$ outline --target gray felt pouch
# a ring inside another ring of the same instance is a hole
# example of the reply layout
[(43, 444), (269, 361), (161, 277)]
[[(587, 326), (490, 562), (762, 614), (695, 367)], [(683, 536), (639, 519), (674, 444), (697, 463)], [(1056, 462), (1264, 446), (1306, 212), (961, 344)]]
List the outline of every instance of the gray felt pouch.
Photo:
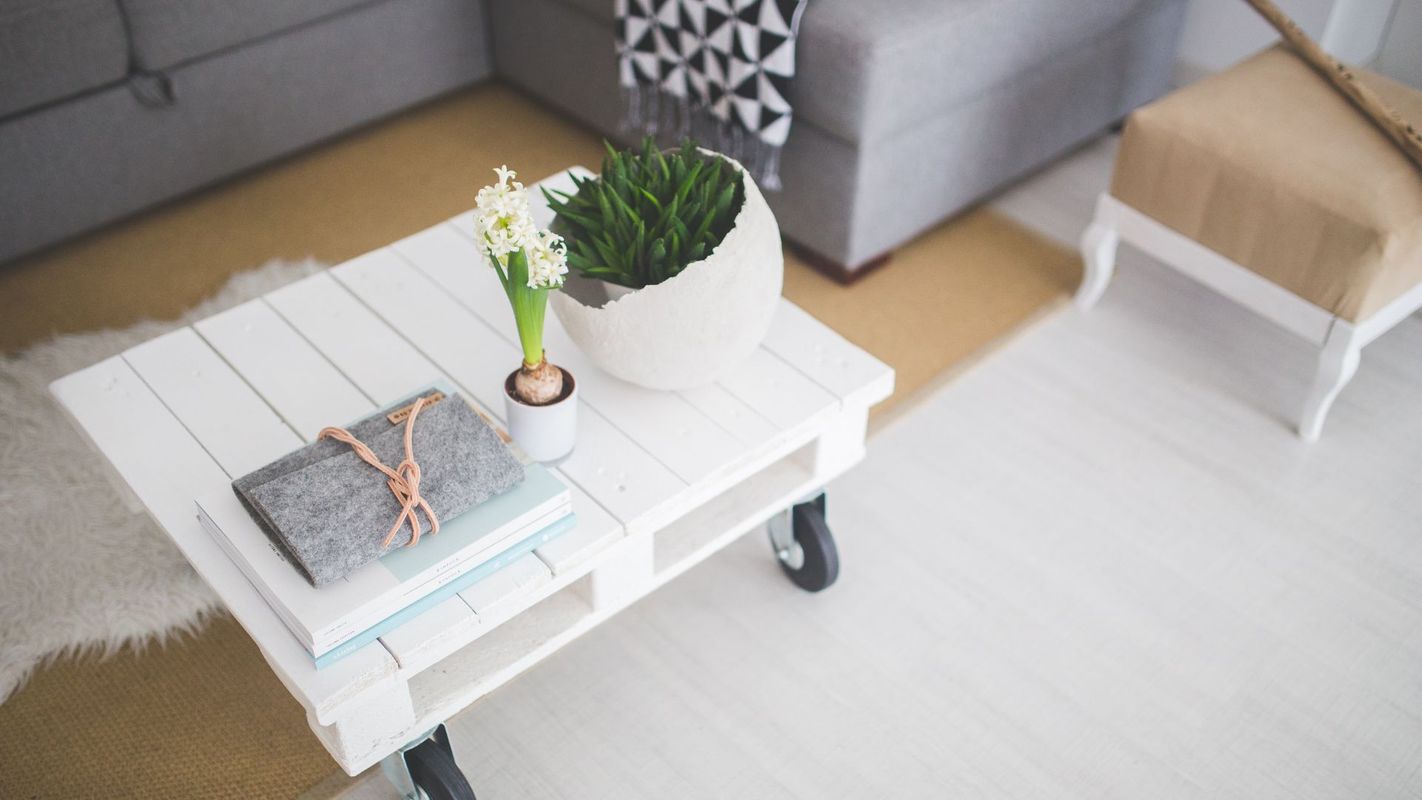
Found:
[[(233, 489), (252, 517), (295, 567), (316, 587), (338, 579), (411, 540), (410, 524), (402, 525), (387, 549), (381, 545), (402, 511), (383, 473), (360, 459), (347, 443), (323, 438), (233, 482)], [(518, 485), (524, 478), (524, 468), (497, 433), (456, 393), (420, 410), (412, 432), (413, 455), (421, 470), (420, 494), (442, 522)], [(404, 459), (404, 419), (392, 423), (387, 415), (411, 404), (418, 397), (437, 394), (430, 389), (345, 428), (370, 448), (382, 463), (393, 469)], [(425, 536), (431, 529), (423, 512), (418, 512)]]

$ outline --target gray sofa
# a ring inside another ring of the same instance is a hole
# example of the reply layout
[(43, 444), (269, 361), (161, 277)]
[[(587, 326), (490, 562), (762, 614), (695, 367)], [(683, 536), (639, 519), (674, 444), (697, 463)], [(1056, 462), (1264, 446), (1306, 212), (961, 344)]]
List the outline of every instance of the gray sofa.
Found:
[[(494, 73), (612, 136), (621, 112), (612, 50), (613, 0), (390, 0), (388, 0), (0, 0), (0, 261), (36, 250)], [(798, 115), (781, 163), (785, 190), (769, 197), (786, 235), (847, 275), (948, 216), (1107, 127), (1166, 89), (1184, 0), (811, 0), (803, 19), (792, 97)]]
[(477, 0), (0, 0), (0, 261), (33, 251), (307, 146), (371, 120), (492, 75), (486, 7)]
[[(801, 22), (796, 75), (789, 88), (796, 118), (782, 158), (783, 192), (767, 195), (784, 234), (843, 277), (871, 263), (920, 232), (1113, 125), (1133, 109), (1167, 90), (1185, 0), (810, 0)], [(620, 109), (613, 65), (613, 0), (491, 0), (495, 67), (500, 76), (608, 134), (617, 135)]]

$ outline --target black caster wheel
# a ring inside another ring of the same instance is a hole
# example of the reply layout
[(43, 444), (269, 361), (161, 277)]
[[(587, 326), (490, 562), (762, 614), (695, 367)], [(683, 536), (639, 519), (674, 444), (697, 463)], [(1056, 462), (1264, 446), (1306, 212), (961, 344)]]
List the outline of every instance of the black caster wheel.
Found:
[(794, 585), (810, 592), (818, 592), (832, 585), (838, 577), (839, 560), (836, 546), (825, 516), (826, 496), (822, 493), (812, 500), (796, 505), (787, 513), (771, 522), (771, 539), (782, 569)]
[(467, 780), (455, 762), (445, 729), (441, 724), (429, 739), (405, 753), (405, 757), (411, 779), (424, 798), (431, 800), (476, 800), (476, 796)]

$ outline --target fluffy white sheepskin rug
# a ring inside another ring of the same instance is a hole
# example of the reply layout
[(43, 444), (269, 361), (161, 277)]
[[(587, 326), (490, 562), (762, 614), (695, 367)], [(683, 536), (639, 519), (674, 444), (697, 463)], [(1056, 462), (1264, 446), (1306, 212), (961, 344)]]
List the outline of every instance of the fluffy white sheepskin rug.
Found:
[(17, 355), (0, 357), (0, 555), (0, 702), (9, 697), (37, 666), (59, 656), (89, 652), (113, 653), (127, 643), (141, 647), (181, 632), (195, 632), (216, 608), (214, 595), (145, 513), (129, 514), (109, 483), (97, 455), (55, 405), (47, 389), (49, 382), (177, 327), (265, 293), (321, 268), (316, 262), (274, 262), (233, 277), (219, 293), (175, 322), (143, 322), (126, 329), (62, 336), (34, 346)]

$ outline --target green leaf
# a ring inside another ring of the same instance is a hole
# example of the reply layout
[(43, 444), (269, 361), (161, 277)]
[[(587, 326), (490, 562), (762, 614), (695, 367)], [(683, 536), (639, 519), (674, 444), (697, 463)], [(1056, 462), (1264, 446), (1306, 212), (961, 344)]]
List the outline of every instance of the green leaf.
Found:
[(587, 276), (635, 287), (665, 281), (713, 250), (729, 230), (744, 199), (739, 175), (724, 159), (699, 152), (691, 139), (683, 140), (678, 149), (662, 152), (650, 136), (634, 149), (618, 150), (605, 141), (602, 176), (591, 178), (573, 177), (574, 191), (544, 190), (543, 195), (555, 216), (554, 229), (568, 240), (569, 267)]
[(658, 212), (662, 212), (663, 206), (661, 202), (649, 191), (640, 187), (636, 187), (641, 196), (648, 200)]

